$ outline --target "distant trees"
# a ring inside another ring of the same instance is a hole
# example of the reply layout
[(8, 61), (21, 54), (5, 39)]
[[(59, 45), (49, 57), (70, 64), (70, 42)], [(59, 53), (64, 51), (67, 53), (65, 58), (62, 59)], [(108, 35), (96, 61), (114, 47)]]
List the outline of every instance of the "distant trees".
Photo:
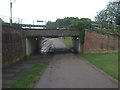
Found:
[(120, 25), (120, 1), (118, 2), (109, 2), (109, 3), (106, 8), (102, 10), (99, 12), (97, 12), (97, 14), (95, 18), (96, 21), (102, 25), (102, 27), (107, 26), (105, 25), (106, 23), (109, 24), (114, 25), (112, 24)]
[(118, 16), (116, 20), (116, 24), (119, 25), (120, 25), (120, 16)]
[(54, 22), (48, 21), (47, 24), (48, 25), (63, 26), (71, 27), (71, 25), (74, 21), (78, 21), (80, 19), (73, 17), (66, 17), (63, 19), (58, 18), (60, 19), (58, 19)]
[(93, 28), (91, 19), (87, 18), (83, 18), (79, 19), (79, 20), (72, 23), (71, 28), (80, 30), (80, 40), (81, 46), (84, 42), (85, 29), (87, 29), (91, 30)]
[(66, 26), (73, 29), (80, 29), (78, 30), (88, 29), (92, 28), (91, 21), (89, 18), (82, 18), (80, 19), (76, 17), (66, 17), (63, 19), (58, 18), (60, 19), (58, 19), (54, 22), (49, 21), (48, 20), (47, 25), (60, 26)]
[(91, 19), (87, 18), (83, 18), (79, 19), (79, 20), (72, 23), (71, 26), (73, 28), (81, 30), (89, 29), (93, 28), (92, 27), (91, 21), (92, 23)]
[(66, 26), (73, 29), (80, 30), (80, 40), (81, 46), (84, 42), (84, 37), (85, 29), (89, 29), (93, 28), (92, 24), (91, 23), (92, 21), (88, 18), (82, 18), (80, 19), (76, 17), (66, 17), (62, 19), (58, 18), (60, 19), (58, 19), (54, 22), (49, 21), (48, 20), (47, 25), (51, 25), (55, 26), (53, 25), (60, 26)]

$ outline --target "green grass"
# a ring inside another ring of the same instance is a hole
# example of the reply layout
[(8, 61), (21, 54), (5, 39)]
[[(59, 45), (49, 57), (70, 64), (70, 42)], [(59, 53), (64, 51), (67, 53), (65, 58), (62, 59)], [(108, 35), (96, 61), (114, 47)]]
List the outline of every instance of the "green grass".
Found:
[(65, 45), (70, 48), (72, 48), (72, 37), (66, 37), (64, 38), (66, 39), (62, 40)]
[(46, 66), (45, 64), (38, 64), (36, 65), (35, 65), (29, 70), (21, 77), (10, 86), (10, 88), (29, 88), (32, 87), (30, 86), (34, 84), (37, 78), (42, 72), (43, 70)]
[(99, 30), (95, 29), (93, 31), (104, 34), (115, 36), (120, 36), (120, 30), (118, 29), (112, 30), (114, 29), (108, 30), (103, 30), (105, 29), (101, 30), (103, 29)]
[[(107, 53), (105, 54), (81, 54), (80, 56), (84, 58), (88, 61), (95, 65), (98, 69), (99, 68), (114, 78), (118, 80), (118, 53)], [(120, 81), (120, 78), (119, 79)]]

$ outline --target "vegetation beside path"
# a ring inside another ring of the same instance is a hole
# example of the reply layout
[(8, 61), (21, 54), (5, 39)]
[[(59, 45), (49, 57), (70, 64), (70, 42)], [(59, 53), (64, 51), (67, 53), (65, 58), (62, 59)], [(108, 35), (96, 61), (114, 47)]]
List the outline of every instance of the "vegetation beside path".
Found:
[[(120, 53), (106, 53), (102, 54), (80, 54), (80, 56), (84, 58), (84, 59), (88, 61), (94, 65), (98, 68), (105, 72), (114, 78), (118, 80), (118, 55), (120, 55)], [(64, 44), (70, 47), (71, 43), (70, 40), (73, 40), (70, 38), (65, 38), (63, 41)], [(120, 81), (120, 78), (119, 79)]]
[(11, 88), (31, 88), (34, 83), (35, 83), (38, 78), (42, 73), (46, 66), (45, 64), (37, 64), (35, 65), (29, 70), (21, 77), (13, 83), (10, 87)]
[(67, 47), (72, 48), (72, 37), (66, 37), (62, 40), (63, 42)]
[[(117, 53), (105, 53), (103, 54), (81, 54), (80, 56), (84, 58), (88, 61), (94, 65), (98, 68), (99, 68), (114, 78), (118, 80), (118, 55), (120, 55), (120, 52), (119, 54)], [(119, 79), (120, 81), (120, 78)]]

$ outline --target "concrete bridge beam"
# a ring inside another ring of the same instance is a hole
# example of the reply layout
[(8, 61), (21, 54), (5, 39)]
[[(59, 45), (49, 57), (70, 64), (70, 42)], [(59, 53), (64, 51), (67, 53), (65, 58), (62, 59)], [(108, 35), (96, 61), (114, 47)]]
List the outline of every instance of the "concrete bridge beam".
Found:
[(80, 52), (80, 42), (79, 37), (73, 37), (72, 41), (73, 45), (73, 48), (76, 53)]
[(27, 37), (26, 40), (26, 56), (28, 56), (35, 53), (38, 48), (38, 41), (36, 37)]
[(41, 51), (41, 45), (42, 37), (38, 37), (38, 53), (42, 52)]
[(27, 29), (24, 29), (23, 31), (27, 38), (28, 37), (37, 37), (42, 36), (40, 37), (44, 36), (43, 37), (47, 36), (45, 37), (49, 36), (47, 37), (52, 36), (60, 36), (58, 37), (65, 36), (79, 36), (79, 30), (56, 30), (58, 29), (53, 30), (45, 29), (47, 30), (41, 29), (43, 30), (35, 29), (29, 29), (31, 30)]

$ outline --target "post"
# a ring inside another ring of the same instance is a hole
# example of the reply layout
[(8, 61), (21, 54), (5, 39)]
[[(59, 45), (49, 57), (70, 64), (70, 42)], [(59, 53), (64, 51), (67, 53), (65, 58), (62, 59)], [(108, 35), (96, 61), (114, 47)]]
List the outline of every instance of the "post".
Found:
[(12, 4), (11, 0), (10, 1), (10, 26), (12, 26)]
[(12, 3), (16, 1), (15, 0), (13, 1), (10, 0), (10, 26), (12, 26)]
[(39, 55), (41, 53), (41, 49), (42, 45), (41, 46), (42, 42), (42, 37), (38, 37), (38, 45), (39, 53), (38, 51)]

